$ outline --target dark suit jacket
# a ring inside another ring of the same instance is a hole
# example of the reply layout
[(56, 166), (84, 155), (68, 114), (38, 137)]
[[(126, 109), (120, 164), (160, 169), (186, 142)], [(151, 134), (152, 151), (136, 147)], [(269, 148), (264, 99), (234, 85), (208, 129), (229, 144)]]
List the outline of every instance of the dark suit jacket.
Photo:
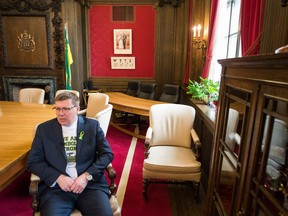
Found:
[[(48, 188), (52, 185), (61, 174), (68, 175), (65, 170), (67, 163), (61, 126), (56, 118), (38, 125), (29, 156), (27, 166), (28, 170), (39, 176), (42, 182), (39, 187), (39, 194), (41, 195)], [(88, 183), (87, 188), (99, 189), (109, 193), (108, 185), (105, 177), (104, 170), (113, 159), (114, 156), (111, 149), (97, 120), (86, 118), (87, 117), (78, 116), (77, 133), (77, 142), (76, 165), (78, 176), (85, 172), (89, 173), (93, 176), (93, 180)], [(84, 133), (82, 139), (80, 133)]]

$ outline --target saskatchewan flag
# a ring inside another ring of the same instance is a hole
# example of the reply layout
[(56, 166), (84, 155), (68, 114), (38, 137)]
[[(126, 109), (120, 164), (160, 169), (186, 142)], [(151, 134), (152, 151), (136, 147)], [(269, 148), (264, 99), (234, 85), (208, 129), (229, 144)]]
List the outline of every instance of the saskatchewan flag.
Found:
[(71, 73), (71, 69), (70, 67), (73, 62), (72, 54), (71, 51), (68, 38), (68, 27), (66, 22), (64, 30), (65, 44), (65, 61), (66, 79), (66, 89), (72, 90), (71, 81), (72, 80)]

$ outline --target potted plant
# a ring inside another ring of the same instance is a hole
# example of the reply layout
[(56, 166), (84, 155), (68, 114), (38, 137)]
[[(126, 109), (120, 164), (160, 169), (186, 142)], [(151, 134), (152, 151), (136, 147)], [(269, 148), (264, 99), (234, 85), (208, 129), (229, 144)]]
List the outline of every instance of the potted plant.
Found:
[(219, 81), (215, 81), (211, 79), (205, 78), (204, 78), (200, 76), (200, 78), (201, 82), (199, 82), (193, 81), (189, 79), (189, 83), (187, 87), (188, 91), (185, 93), (190, 94), (191, 94), (191, 97), (193, 100), (198, 99), (204, 101), (206, 104), (211, 105), (213, 102), (218, 100), (219, 90), (220, 85)]

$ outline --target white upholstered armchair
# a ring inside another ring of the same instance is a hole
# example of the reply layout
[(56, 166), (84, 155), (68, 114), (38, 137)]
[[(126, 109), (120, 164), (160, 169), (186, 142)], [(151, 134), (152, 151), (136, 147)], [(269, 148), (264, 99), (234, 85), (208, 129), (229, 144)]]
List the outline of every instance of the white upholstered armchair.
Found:
[(89, 96), (88, 101), (87, 108), (83, 110), (80, 110), (78, 114), (83, 115), (87, 116), (85, 117), (93, 118), (99, 121), (101, 127), (105, 135), (106, 135), (110, 121), (112, 113), (113, 107), (113, 105), (109, 104), (109, 96), (103, 93), (90, 93)]
[(234, 109), (230, 108), (229, 110), (227, 124), (226, 128), (225, 143), (226, 143), (228, 148), (224, 149), (224, 151), (222, 165), (221, 177), (220, 180), (222, 184), (231, 185), (233, 185), (236, 177), (236, 173), (235, 170), (237, 165), (237, 161), (238, 155), (234, 152), (238, 151), (235, 149), (239, 149), (241, 138), (237, 131), (239, 119), (239, 112)]
[(19, 102), (36, 103), (43, 104), (44, 102), (45, 93), (44, 89), (36, 88), (24, 88), (20, 90), (19, 95)]
[(195, 112), (194, 108), (190, 106), (177, 104), (160, 104), (158, 105), (153, 105), (150, 109), (150, 124), (146, 134), (145, 147), (145, 157), (143, 165), (143, 195), (144, 199), (147, 199), (147, 191), (149, 183), (191, 183), (192, 182), (195, 187), (195, 194), (196, 200), (198, 200), (201, 172), (200, 153), (201, 143), (193, 127)]

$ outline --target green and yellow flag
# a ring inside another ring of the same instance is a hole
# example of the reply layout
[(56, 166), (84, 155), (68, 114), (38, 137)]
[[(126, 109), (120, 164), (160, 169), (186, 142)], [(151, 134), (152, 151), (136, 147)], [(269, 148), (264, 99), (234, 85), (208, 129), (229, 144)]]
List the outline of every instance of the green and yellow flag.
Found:
[(71, 69), (70, 67), (73, 62), (72, 54), (71, 51), (68, 38), (68, 27), (66, 22), (64, 30), (65, 44), (65, 61), (66, 79), (66, 89), (72, 90), (71, 79), (72, 81), (71, 73)]

